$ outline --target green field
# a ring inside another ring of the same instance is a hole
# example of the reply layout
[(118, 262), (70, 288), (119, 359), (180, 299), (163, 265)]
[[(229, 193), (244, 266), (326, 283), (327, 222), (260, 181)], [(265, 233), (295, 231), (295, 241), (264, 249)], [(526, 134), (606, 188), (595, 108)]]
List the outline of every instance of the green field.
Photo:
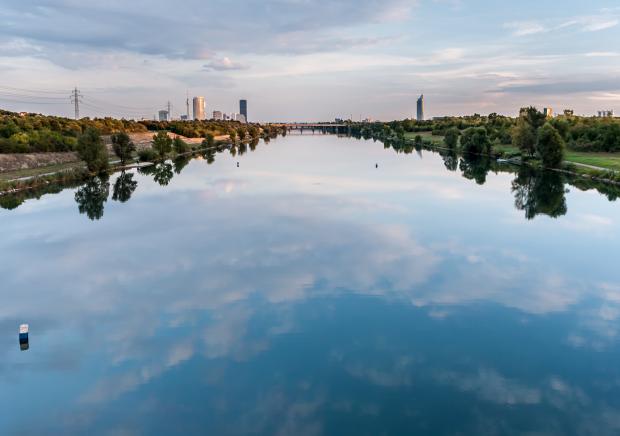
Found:
[(566, 161), (581, 164), (607, 169), (618, 171), (620, 171), (620, 153), (589, 152), (580, 152), (568, 150), (566, 153)]
[(422, 137), (424, 139), (430, 139), (435, 145), (439, 145), (443, 144), (443, 136), (434, 136), (429, 132), (406, 132), (405, 134), (405, 138), (408, 139), (412, 140), (418, 135)]
[[(620, 153), (590, 152), (583, 152), (567, 150), (565, 156), (565, 161), (572, 163), (586, 165), (599, 168), (620, 171)], [(494, 150), (501, 151), (508, 154), (519, 153), (518, 148), (510, 145), (494, 145)]]

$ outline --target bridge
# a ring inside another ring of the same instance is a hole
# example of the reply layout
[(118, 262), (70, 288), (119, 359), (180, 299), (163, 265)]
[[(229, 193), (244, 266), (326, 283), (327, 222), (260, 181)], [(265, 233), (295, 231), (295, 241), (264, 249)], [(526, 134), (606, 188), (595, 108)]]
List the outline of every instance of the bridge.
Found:
[(333, 133), (337, 134), (342, 133), (347, 133), (350, 127), (350, 125), (342, 123), (320, 123), (273, 123), (277, 126), (286, 128), (287, 131), (299, 130), (302, 134), (304, 130), (308, 131), (312, 131), (312, 133), (318, 132), (324, 134)]

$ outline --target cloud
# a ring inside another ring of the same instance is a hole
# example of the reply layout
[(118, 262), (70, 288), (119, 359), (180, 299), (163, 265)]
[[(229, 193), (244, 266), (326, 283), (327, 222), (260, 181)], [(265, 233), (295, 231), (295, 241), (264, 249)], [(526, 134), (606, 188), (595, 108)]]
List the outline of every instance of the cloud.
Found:
[(512, 35), (520, 37), (555, 31), (576, 28), (583, 32), (596, 32), (609, 29), (617, 26), (620, 22), (617, 16), (617, 12), (611, 11), (603, 11), (598, 15), (573, 17), (560, 22), (556, 19), (547, 20), (543, 22), (537, 21), (520, 21), (505, 23), (504, 28), (512, 30)]
[(212, 60), (203, 65), (203, 68), (208, 71), (227, 71), (242, 70), (250, 68), (238, 62), (232, 61), (229, 57), (224, 57), (224, 58)]
[(540, 403), (541, 399), (541, 393), (539, 389), (522, 385), (515, 381), (505, 378), (494, 370), (484, 369), (480, 369), (476, 374), (465, 374), (447, 371), (438, 373), (436, 377), (439, 382), (444, 384), (451, 385), (464, 392), (473, 392), (483, 400), (503, 405), (513, 405), (522, 404), (531, 405)]
[(505, 23), (504, 27), (513, 31), (513, 35), (518, 36), (524, 36), (542, 33), (549, 30), (541, 24), (537, 22), (533, 21), (525, 21), (523, 22), (515, 22)]
[[(313, 2), (281, 0), (250, 0), (230, 3), (216, 0), (189, 0), (178, 2), (138, 0), (130, 3), (114, 0), (96, 3), (79, 3), (69, 0), (61, 0), (53, 3), (45, 0), (36, 0), (27, 4), (11, 2), (0, 10), (0, 37), (19, 38), (48, 47), (55, 44), (81, 49), (120, 50), (149, 55), (160, 55), (172, 58), (202, 59), (209, 53), (232, 51), (243, 53), (268, 53), (276, 51), (296, 52), (308, 48), (298, 44), (301, 39), (312, 40), (322, 33), (331, 32), (335, 39), (347, 37), (342, 34), (343, 29), (406, 19), (415, 6), (415, 2), (404, 0), (390, 0), (379, 2), (375, 0), (343, 1), (318, 0)], [(47, 56), (54, 57), (54, 52), (48, 52)]]

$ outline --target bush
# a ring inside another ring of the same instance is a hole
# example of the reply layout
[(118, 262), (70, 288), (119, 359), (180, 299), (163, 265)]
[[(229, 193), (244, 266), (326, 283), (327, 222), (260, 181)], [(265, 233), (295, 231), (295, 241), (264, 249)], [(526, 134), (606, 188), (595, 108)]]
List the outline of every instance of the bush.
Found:
[(464, 151), (468, 153), (483, 154), (490, 154), (491, 150), (491, 143), (486, 130), (484, 127), (473, 127), (465, 130), (461, 137), (461, 145)]
[(146, 148), (148, 149), (143, 149), (138, 151), (138, 157), (141, 162), (152, 162), (156, 160), (158, 155), (157, 154), (152, 148)]
[(189, 147), (188, 144), (178, 137), (174, 137), (176, 138), (173, 141), (173, 145), (172, 145), (176, 153), (179, 154), (187, 153), (189, 151)]
[(449, 148), (456, 148), (460, 134), (460, 131), (456, 128), (451, 128), (446, 131), (444, 139), (445, 145)]

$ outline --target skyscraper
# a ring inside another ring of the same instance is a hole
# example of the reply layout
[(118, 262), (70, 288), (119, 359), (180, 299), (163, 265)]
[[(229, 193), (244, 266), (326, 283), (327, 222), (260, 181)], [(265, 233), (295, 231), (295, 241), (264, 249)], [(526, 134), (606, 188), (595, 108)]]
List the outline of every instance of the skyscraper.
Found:
[(193, 98), (193, 118), (196, 120), (204, 120), (206, 119), (205, 114), (205, 98), (202, 96), (198, 96)]
[(417, 101), (417, 120), (419, 121), (423, 121), (424, 119), (424, 95), (422, 94)]
[(240, 101), (240, 114), (242, 114), (245, 118), (246, 122), (248, 118), (247, 111), (247, 100), (243, 99), (241, 100)]
[(163, 122), (164, 121), (169, 121), (169, 111), (165, 110), (160, 110), (158, 113), (158, 117), (159, 121)]

